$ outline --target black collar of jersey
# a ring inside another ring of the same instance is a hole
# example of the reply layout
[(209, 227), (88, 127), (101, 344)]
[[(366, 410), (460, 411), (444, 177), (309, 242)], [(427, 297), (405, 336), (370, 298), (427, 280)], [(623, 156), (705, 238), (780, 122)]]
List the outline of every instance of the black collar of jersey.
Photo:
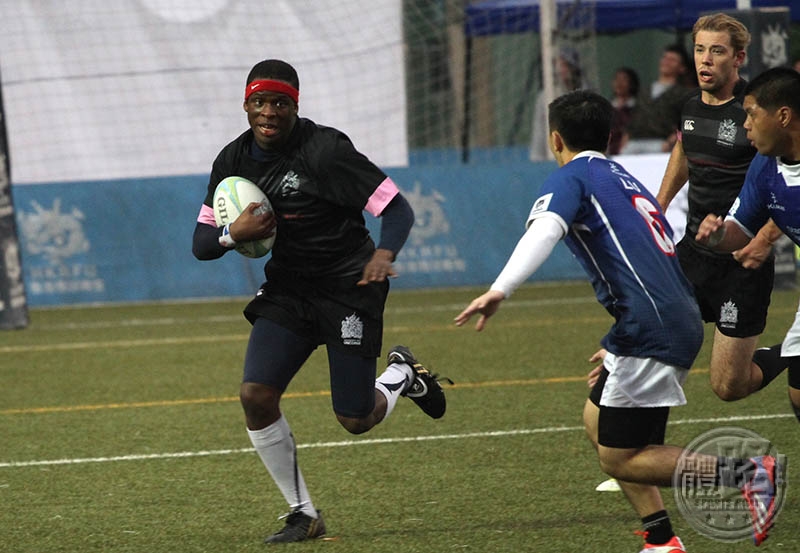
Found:
[(281, 151), (275, 149), (265, 150), (260, 147), (255, 140), (251, 139), (248, 151), (250, 157), (259, 162), (269, 162), (274, 161), (283, 155)]

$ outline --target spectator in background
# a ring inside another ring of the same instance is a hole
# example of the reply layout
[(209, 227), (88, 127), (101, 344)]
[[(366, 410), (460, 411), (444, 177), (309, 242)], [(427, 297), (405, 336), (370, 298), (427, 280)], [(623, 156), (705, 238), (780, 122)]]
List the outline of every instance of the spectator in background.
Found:
[(792, 66), (794, 70), (800, 72), (800, 56), (796, 57), (795, 56)]
[(650, 98), (655, 99), (672, 87), (678, 85), (689, 87), (693, 87), (697, 86), (697, 81), (693, 62), (686, 49), (681, 44), (672, 44), (665, 47), (659, 61), (658, 78), (651, 83)]
[(659, 78), (651, 84), (651, 92), (649, 97), (639, 102), (628, 125), (626, 134), (623, 138), (621, 153), (628, 154), (669, 152), (676, 141), (677, 124), (680, 118), (680, 110), (684, 103), (690, 90), (697, 86), (696, 77), (693, 64), (685, 48), (677, 43), (664, 48), (659, 64)]
[[(568, 92), (583, 87), (583, 80), (578, 51), (571, 48), (562, 48), (559, 53), (555, 66), (555, 81), (554, 98)], [(543, 90), (540, 90), (534, 104), (534, 108), (529, 156), (530, 161), (542, 161), (551, 159), (548, 144), (548, 138), (549, 128), (547, 114), (547, 101)]]
[(611, 155), (619, 154), (623, 143), (623, 138), (636, 106), (640, 87), (640, 82), (637, 72), (631, 68), (622, 66), (616, 69), (612, 83), (612, 94), (611, 103), (614, 109), (610, 138), (607, 153)]

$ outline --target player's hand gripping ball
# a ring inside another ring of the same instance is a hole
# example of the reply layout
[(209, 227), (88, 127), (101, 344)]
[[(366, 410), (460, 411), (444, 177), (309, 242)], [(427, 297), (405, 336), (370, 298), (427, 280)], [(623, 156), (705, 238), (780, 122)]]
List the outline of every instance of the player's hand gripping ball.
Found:
[[(213, 201), (214, 215), (217, 226), (221, 227), (236, 220), (251, 202), (261, 203), (261, 207), (253, 211), (256, 215), (272, 211), (273, 209), (265, 193), (252, 182), (242, 177), (232, 176), (224, 179), (219, 183), (215, 191)], [(271, 249), (277, 236), (273, 235), (265, 239), (236, 243), (235, 250), (245, 256), (252, 258), (264, 257)]]

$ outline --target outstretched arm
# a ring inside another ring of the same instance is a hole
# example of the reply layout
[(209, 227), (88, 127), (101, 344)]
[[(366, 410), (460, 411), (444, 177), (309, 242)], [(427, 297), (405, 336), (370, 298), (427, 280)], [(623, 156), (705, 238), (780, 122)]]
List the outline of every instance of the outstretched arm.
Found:
[(475, 328), (480, 332), (485, 326), (487, 321), (498, 309), (501, 302), (508, 297), (526, 280), (534, 273), (549, 256), (555, 246), (564, 235), (564, 230), (557, 220), (551, 217), (541, 217), (534, 220), (520, 240), (511, 256), (489, 291), (476, 298), (454, 319), (457, 326), (462, 326), (476, 313), (480, 314)]

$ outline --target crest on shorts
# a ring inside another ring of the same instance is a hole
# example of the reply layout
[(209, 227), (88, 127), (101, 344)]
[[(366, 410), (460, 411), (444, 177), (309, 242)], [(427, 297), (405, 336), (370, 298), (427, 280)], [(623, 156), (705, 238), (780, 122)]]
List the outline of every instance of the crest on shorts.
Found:
[(730, 144), (735, 144), (736, 132), (737, 132), (736, 123), (731, 119), (726, 119), (721, 121), (718, 129), (718, 140)]
[(738, 308), (732, 300), (729, 300), (721, 305), (719, 320), (720, 325), (727, 328), (731, 328), (735, 327), (738, 321)]
[(341, 324), (341, 332), (342, 340), (344, 345), (361, 345), (363, 334), (363, 323), (358, 316), (354, 313), (343, 320)]

